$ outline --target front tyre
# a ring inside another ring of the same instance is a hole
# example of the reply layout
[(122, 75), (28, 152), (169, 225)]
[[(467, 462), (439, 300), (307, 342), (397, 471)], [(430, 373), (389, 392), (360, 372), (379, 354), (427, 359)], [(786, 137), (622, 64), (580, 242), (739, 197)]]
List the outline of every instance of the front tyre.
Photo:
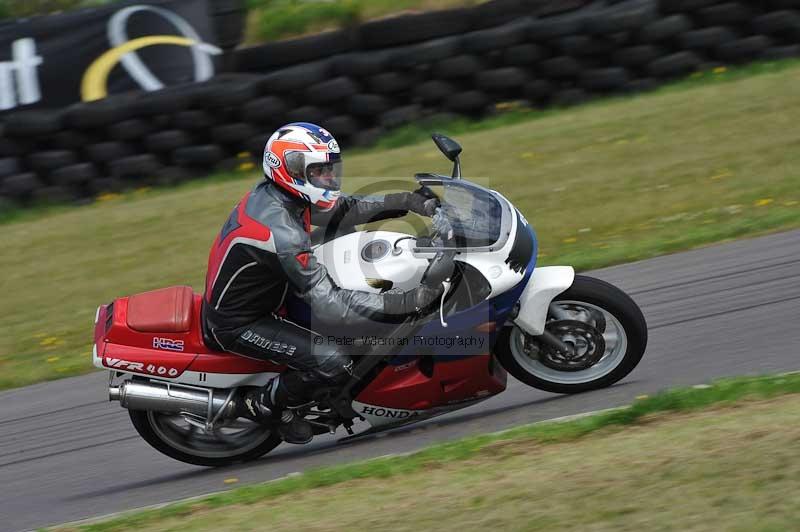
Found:
[[(547, 317), (546, 329), (572, 348), (570, 353), (563, 352), (522, 331), (518, 326), (505, 326), (496, 343), (495, 353), (504, 368), (517, 379), (533, 387), (556, 393), (576, 393), (607, 387), (628, 375), (642, 359), (647, 343), (647, 325), (641, 311), (634, 301), (621, 290), (606, 282), (590, 277), (577, 275), (569, 288), (554, 299)], [(553, 305), (557, 315), (553, 314)]]
[(243, 418), (228, 420), (218, 426), (212, 431), (207, 431), (194, 423), (188, 422), (184, 416), (150, 411), (129, 410), (129, 414), (132, 422), (138, 433), (154, 448), (166, 455), (183, 462), (195, 465), (215, 467), (224, 466), (256, 459), (269, 452), (281, 443), (281, 438), (272, 428)]

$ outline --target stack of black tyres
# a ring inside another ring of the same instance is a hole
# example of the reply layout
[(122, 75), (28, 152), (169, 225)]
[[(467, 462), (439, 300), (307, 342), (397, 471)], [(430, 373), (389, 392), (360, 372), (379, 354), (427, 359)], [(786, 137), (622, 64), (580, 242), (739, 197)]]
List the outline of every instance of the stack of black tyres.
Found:
[(715, 0), (609, 0), (605, 1), (493, 0), (473, 8), (403, 16), (369, 22), (355, 28), (237, 50), (232, 58), (240, 73), (219, 75), (209, 82), (173, 87), (151, 93), (118, 94), (97, 102), (81, 103), (62, 109), (12, 112), (3, 116), (0, 134), (0, 205), (81, 199), (133, 187), (175, 183), (221, 169), (230, 171), (246, 160), (259, 165), (264, 144), (275, 128), (290, 121), (317, 122), (329, 129), (345, 147), (370, 144), (390, 129), (440, 114), (482, 117), (501, 102), (520, 100), (537, 107), (571, 105), (604, 94), (645, 90), (700, 69), (755, 60), (800, 56), (800, 0), (731, 1)]

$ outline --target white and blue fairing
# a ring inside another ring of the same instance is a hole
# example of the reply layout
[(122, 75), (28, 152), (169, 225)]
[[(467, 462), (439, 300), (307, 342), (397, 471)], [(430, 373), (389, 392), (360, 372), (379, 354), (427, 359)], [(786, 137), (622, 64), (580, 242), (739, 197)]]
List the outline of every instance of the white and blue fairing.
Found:
[[(456, 254), (455, 258), (459, 271), (459, 280), (444, 302), (445, 328), (436, 314), (420, 327), (408, 345), (398, 349), (397, 363), (403, 363), (406, 354), (414, 356), (427, 351), (438, 357), (456, 358), (489, 352), (495, 335), (486, 331), (488, 321), (502, 326), (522, 296), (536, 263), (537, 241), (531, 227), (509, 201), (500, 194), (466, 181), (428, 175), (419, 181), (435, 189), (442, 199), (443, 208), (454, 229)], [(378, 293), (389, 289), (407, 291), (417, 287), (432, 257), (444, 248), (419, 246), (415, 236), (390, 231), (361, 231), (342, 236), (317, 247), (314, 252), (318, 260), (325, 265), (333, 280), (342, 288)], [(305, 314), (312, 329), (315, 322), (306, 306), (294, 300), (290, 313), (294, 319), (304, 321), (297, 314)], [(336, 327), (339, 334), (357, 336), (365, 335), (363, 330), (348, 331), (345, 323)], [(474, 329), (482, 324), (482, 333)]]

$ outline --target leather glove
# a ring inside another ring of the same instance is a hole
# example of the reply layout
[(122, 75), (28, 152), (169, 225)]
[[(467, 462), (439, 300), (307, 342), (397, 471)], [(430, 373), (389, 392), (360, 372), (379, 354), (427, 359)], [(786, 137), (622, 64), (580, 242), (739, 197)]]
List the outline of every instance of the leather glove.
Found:
[(391, 316), (405, 316), (415, 314), (421, 314), (440, 298), (443, 292), (444, 288), (440, 283), (435, 286), (430, 286), (423, 284), (412, 290), (402, 293), (388, 293), (384, 295), (384, 314)]
[(436, 286), (431, 286), (424, 284), (420, 285), (415, 291), (415, 312), (421, 315), (427, 314), (426, 310), (427, 310), (441, 298), (444, 288), (440, 282)]
[(443, 281), (452, 277), (454, 269), (454, 261), (450, 254), (439, 253), (432, 261), (421, 280), (421, 284), (430, 287), (440, 286)]
[(402, 293), (388, 293), (384, 295), (384, 314), (391, 316), (419, 314), (425, 314), (427, 309), (441, 297), (444, 290), (442, 283), (445, 279), (451, 278), (455, 267), (452, 255), (441, 253), (435, 257), (426, 271), (418, 287), (412, 290)]
[(426, 186), (422, 186), (413, 192), (405, 192), (385, 195), (384, 203), (387, 210), (405, 210), (414, 212), (421, 215), (430, 217), (434, 215), (436, 208), (440, 206), (439, 198)]

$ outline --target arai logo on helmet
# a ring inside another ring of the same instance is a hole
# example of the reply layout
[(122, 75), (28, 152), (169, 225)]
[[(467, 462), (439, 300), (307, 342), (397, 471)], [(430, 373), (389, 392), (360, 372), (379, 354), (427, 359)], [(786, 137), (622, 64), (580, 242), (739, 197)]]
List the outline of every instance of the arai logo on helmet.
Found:
[(272, 168), (278, 168), (281, 166), (281, 162), (279, 158), (272, 152), (266, 152), (264, 158), (265, 163)]
[(340, 148), (337, 141), (333, 139), (328, 142), (327, 146), (328, 150), (334, 153), (338, 153), (340, 152)]

